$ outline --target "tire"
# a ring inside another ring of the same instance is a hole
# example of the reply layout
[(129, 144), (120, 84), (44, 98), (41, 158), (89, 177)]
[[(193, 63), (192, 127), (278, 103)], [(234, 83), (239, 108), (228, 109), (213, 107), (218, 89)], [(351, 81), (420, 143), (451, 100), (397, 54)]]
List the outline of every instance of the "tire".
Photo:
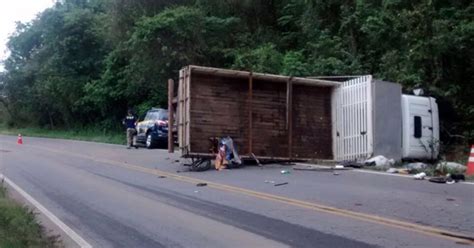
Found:
[(207, 159), (200, 159), (196, 161), (194, 161), (191, 165), (191, 170), (193, 171), (200, 172), (209, 170), (211, 167), (211, 161)]
[(147, 149), (151, 149), (155, 147), (156, 145), (152, 138), (151, 132), (150, 134), (149, 132), (146, 136), (145, 144)]

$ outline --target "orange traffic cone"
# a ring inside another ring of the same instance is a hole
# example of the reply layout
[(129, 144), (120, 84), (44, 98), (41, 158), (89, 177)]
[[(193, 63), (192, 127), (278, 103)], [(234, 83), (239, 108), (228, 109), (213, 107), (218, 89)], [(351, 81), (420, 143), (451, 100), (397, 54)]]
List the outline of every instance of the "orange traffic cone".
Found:
[(474, 145), (471, 146), (470, 155), (468, 159), (467, 165), (467, 169), (466, 174), (469, 175), (474, 175)]
[(22, 135), (20, 134), (18, 134), (17, 144), (23, 144)]

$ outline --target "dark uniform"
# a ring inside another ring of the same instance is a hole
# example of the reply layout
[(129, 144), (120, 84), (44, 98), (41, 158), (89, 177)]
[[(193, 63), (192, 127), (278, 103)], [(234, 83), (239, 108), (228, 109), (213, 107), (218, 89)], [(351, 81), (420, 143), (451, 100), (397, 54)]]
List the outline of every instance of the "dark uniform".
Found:
[(126, 127), (127, 139), (127, 148), (130, 148), (133, 144), (133, 138), (136, 133), (136, 128), (137, 118), (136, 116), (132, 114), (128, 114), (123, 121), (123, 123)]

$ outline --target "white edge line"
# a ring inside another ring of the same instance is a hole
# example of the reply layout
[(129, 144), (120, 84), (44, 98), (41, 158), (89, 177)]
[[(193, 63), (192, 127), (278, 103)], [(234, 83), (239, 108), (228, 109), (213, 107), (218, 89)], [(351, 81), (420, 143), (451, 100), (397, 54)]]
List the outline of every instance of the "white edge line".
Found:
[(81, 247), (84, 248), (91, 248), (93, 247), (68, 226), (36, 200), (17, 185), (10, 180), (2, 174), (0, 174), (0, 178), (3, 178), (4, 181), (21, 195), (32, 204), (47, 217), (56, 225), (63, 231)]
[[(354, 171), (363, 173), (374, 174), (389, 176), (394, 176), (399, 177), (410, 178), (414, 179), (413, 176), (414, 175), (406, 175), (391, 173), (382, 172), (374, 171), (360, 169), (356, 169), (352, 171)], [(463, 184), (474, 185), (474, 182), (460, 182), (458, 183)]]

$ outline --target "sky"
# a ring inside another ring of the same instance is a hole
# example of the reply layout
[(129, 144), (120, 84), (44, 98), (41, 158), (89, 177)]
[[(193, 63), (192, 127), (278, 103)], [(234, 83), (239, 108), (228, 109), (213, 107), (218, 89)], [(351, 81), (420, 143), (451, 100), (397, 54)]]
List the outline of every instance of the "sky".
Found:
[[(6, 45), (8, 38), (15, 30), (16, 25), (14, 24), (18, 21), (27, 22), (35, 18), (37, 14), (47, 8), (52, 6), (56, 0), (0, 0), (0, 61), (4, 60), (8, 54)], [(3, 66), (0, 63), (0, 71), (3, 70)]]

